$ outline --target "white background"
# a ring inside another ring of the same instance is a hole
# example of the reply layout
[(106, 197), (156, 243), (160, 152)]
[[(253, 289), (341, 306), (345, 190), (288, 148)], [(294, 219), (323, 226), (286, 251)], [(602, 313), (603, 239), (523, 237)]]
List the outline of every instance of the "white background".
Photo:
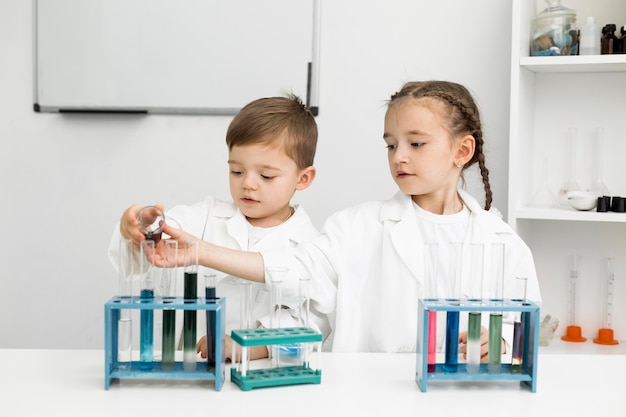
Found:
[[(103, 305), (117, 290), (117, 277), (105, 254), (114, 225), (125, 208), (134, 203), (192, 204), (209, 193), (228, 200), (225, 135), (230, 116), (149, 116), (40, 114), (33, 112), (33, 47), (32, 2), (21, 0), (0, 0), (0, 218), (3, 226), (0, 241), (0, 348), (103, 348)], [(503, 0), (481, 0), (419, 1), (329, 0), (322, 3), (319, 143), (316, 164), (319, 175), (311, 188), (296, 195), (294, 202), (304, 204), (318, 227), (334, 211), (366, 200), (390, 198), (397, 190), (388, 173), (382, 133), (385, 102), (405, 81), (420, 79), (447, 79), (462, 83), (473, 92), (482, 112), (487, 164), (490, 170), (495, 206), (506, 214), (507, 186), (511, 3)], [(482, 202), (483, 194), (479, 180), (469, 175), (469, 190)], [(581, 9), (582, 0), (571, 0), (568, 7)]]

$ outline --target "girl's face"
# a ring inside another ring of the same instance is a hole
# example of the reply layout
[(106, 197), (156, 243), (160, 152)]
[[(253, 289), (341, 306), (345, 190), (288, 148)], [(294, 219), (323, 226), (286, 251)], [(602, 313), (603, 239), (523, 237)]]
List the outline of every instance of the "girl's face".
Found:
[(294, 192), (307, 187), (311, 172), (315, 168), (311, 167), (304, 170), (299, 170), (295, 162), (279, 147), (262, 144), (250, 144), (252, 145), (234, 146), (229, 153), (229, 180), (231, 196), (234, 202), (252, 225), (260, 227), (272, 227), (283, 223), (291, 214), (289, 204)]
[(402, 99), (391, 106), (386, 113), (383, 138), (387, 145), (390, 173), (401, 191), (412, 196), (414, 201), (423, 208), (432, 212), (442, 214), (448, 211), (451, 202), (458, 203), (457, 186), (461, 171), (457, 164), (466, 162), (459, 150), (464, 139), (460, 138), (451, 139), (449, 132), (445, 129), (444, 121), (441, 117), (445, 108), (438, 100), (428, 99)]

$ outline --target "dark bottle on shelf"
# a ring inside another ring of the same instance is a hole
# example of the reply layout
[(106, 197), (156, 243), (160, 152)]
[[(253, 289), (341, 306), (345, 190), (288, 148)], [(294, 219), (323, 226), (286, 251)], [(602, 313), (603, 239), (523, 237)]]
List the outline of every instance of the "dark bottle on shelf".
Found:
[(618, 45), (618, 39), (615, 34), (616, 30), (616, 24), (608, 24), (603, 27), (602, 31), (601, 46), (601, 54), (613, 54), (617, 53), (616, 48)]

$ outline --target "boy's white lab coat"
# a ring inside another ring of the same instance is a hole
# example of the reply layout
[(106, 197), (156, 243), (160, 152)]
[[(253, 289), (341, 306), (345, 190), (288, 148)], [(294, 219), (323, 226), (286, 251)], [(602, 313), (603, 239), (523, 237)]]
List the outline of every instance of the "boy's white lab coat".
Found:
[[(299, 246), (295, 251), (300, 267), (310, 271), (314, 285), (312, 299), (317, 309), (332, 317), (332, 351), (398, 352), (414, 352), (416, 347), (418, 297), (424, 297), (424, 243), (417, 231), (417, 220), (410, 196), (398, 192), (391, 200), (365, 203), (340, 211), (329, 218), (324, 225), (320, 236)], [(484, 210), (477, 201), (463, 190), (458, 190), (462, 200), (471, 212), (469, 229), (464, 247), (472, 243), (488, 243), (500, 241), (505, 243), (504, 298), (519, 298), (517, 277), (527, 277), (527, 299), (540, 303), (540, 293), (533, 258), (530, 250), (517, 234), (498, 215)], [(263, 255), (266, 262), (277, 263), (281, 257), (276, 251), (264, 251)], [(462, 275), (462, 292), (466, 290), (471, 278), (469, 273)], [(489, 245), (485, 245), (485, 261), (489, 260)], [(469, 261), (465, 255), (464, 266)]]
[[(189, 206), (178, 205), (166, 212), (166, 221), (192, 235), (214, 244), (234, 249), (248, 250), (248, 223), (244, 216), (234, 203), (219, 200), (209, 195), (205, 200)], [(318, 232), (303, 207), (295, 206), (296, 210), (289, 220), (273, 229), (256, 244), (254, 250), (276, 249), (280, 252), (296, 246), (302, 242), (316, 236)], [(226, 333), (230, 334), (231, 330), (240, 328), (241, 294), (241, 279), (216, 271), (211, 272), (217, 275), (216, 296), (226, 298)], [(256, 283), (252, 284), (252, 327), (256, 327), (256, 321), (262, 321), (265, 326), (269, 328), (270, 292), (269, 282), (265, 285)], [(110, 260), (117, 269), (119, 261), (119, 245), (121, 238), (118, 223), (113, 234), (108, 252)], [(204, 277), (209, 271), (200, 265), (198, 273), (198, 284), (199, 296), (204, 297)], [(198, 337), (207, 333), (203, 328), (205, 322), (202, 314), (198, 314)], [(182, 297), (183, 291), (182, 271), (175, 287), (178, 295)], [(281, 322), (285, 321), (286, 325), (296, 325), (283, 318), (290, 313), (285, 310)], [(139, 289), (136, 282), (134, 292), (138, 293)], [(324, 325), (316, 322), (311, 325)]]

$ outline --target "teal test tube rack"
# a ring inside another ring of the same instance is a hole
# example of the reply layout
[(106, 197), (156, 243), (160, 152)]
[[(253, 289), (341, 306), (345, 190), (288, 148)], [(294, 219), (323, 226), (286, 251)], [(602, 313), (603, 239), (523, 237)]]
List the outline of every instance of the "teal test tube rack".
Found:
[[(225, 378), (225, 363), (223, 349), (224, 343), (225, 315), (225, 298), (210, 299), (200, 298), (190, 301), (180, 297), (154, 297), (149, 303), (137, 296), (127, 296), (125, 297), (114, 297), (105, 304), (105, 390), (108, 390), (113, 381), (126, 378), (147, 379), (203, 379), (215, 381), (215, 390), (220, 392)], [(172, 370), (163, 370), (159, 361), (154, 361), (148, 364), (140, 361), (121, 362), (118, 358), (118, 321), (120, 317), (120, 311), (125, 309), (134, 310), (197, 310), (199, 314), (208, 311), (215, 311), (216, 323), (215, 348), (215, 357), (222, 359), (216, 360), (213, 372), (208, 367), (206, 362), (198, 362), (195, 370), (183, 370), (183, 361), (176, 361)]]
[[(538, 342), (539, 338), (539, 306), (529, 301), (518, 299), (490, 300), (484, 299), (463, 299), (459, 300), (435, 299), (418, 299), (418, 321), (416, 353), (416, 382), (422, 392), (426, 392), (428, 382), (437, 380), (460, 381), (519, 381), (521, 385), (528, 386), (532, 392), (536, 392)], [(524, 323), (524, 336), (521, 372), (512, 372), (510, 363), (502, 363), (497, 373), (489, 370), (488, 364), (480, 364), (477, 370), (468, 369), (465, 363), (459, 363), (455, 372), (446, 371), (443, 364), (436, 363), (434, 370), (428, 371), (428, 344), (429, 340), (428, 323), (428, 311), (445, 312), (451, 311), (466, 312), (520, 312)]]
[[(255, 388), (301, 384), (321, 384), (321, 369), (311, 367), (311, 363), (306, 361), (286, 366), (277, 366), (258, 369), (250, 369), (249, 361), (246, 354), (242, 353), (243, 358), (236, 366), (231, 366), (231, 381), (245, 391)], [(231, 334), (234, 351), (236, 342), (241, 348), (242, 352), (249, 348), (257, 346), (264, 346), (289, 345), (294, 349), (316, 351), (318, 367), (320, 363), (321, 346), (323, 338), (321, 333), (307, 327), (292, 327), (288, 328), (264, 328), (233, 330)]]

